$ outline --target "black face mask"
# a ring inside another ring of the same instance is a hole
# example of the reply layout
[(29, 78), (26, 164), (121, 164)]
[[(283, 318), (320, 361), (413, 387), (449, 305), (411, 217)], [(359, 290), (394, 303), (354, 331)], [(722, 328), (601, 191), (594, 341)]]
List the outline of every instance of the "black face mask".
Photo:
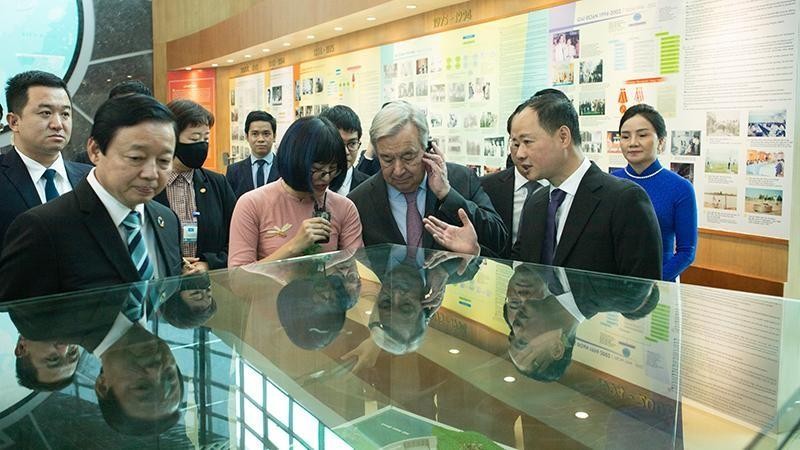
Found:
[(187, 144), (185, 143), (176, 143), (175, 155), (180, 161), (184, 165), (189, 168), (196, 169), (201, 168), (208, 156), (208, 142), (203, 141), (199, 142)]

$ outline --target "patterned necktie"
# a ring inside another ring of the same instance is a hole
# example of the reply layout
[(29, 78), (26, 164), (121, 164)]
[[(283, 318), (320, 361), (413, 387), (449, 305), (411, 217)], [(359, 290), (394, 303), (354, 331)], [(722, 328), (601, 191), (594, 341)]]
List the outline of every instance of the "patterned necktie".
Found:
[(148, 282), (153, 276), (154, 270), (150, 262), (147, 252), (147, 248), (143, 239), (141, 217), (137, 211), (131, 211), (122, 222), (127, 235), (127, 248), (133, 262), (142, 281), (134, 284), (123, 307), (123, 312), (127, 318), (134, 322), (138, 321), (144, 315), (144, 302), (146, 298)]
[(54, 169), (49, 168), (44, 171), (43, 177), (46, 180), (45, 185), (45, 193), (46, 201), (48, 202), (59, 196), (59, 193), (56, 187), (54, 179), (56, 172)]
[(256, 188), (263, 186), (265, 184), (264, 167), (267, 161), (260, 159), (255, 161), (255, 164), (258, 165), (256, 176)]
[(406, 220), (406, 242), (408, 247), (420, 247), (422, 235), (423, 227), (422, 219), (417, 208), (417, 191), (403, 194), (407, 203)]
[(553, 265), (556, 246), (557, 227), (556, 216), (557, 211), (563, 202), (566, 196), (566, 192), (559, 189), (554, 189), (550, 194), (550, 200), (548, 206), (545, 233), (541, 249), (540, 263), (546, 265)]

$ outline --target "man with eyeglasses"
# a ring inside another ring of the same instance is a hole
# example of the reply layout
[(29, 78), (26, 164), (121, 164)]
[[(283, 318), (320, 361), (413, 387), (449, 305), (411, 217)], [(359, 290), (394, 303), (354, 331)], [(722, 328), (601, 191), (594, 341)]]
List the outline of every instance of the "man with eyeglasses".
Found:
[(251, 150), (251, 155), (246, 159), (227, 166), (226, 177), (235, 194), (237, 199), (245, 193), (279, 179), (277, 166), (274, 162), (274, 153), (272, 149), (276, 134), (276, 119), (270, 114), (264, 111), (256, 110), (250, 112), (246, 118), (244, 130)]
[(331, 183), (330, 189), (342, 195), (347, 195), (370, 176), (353, 167), (358, 155), (361, 144), (362, 129), (359, 117), (352, 109), (344, 105), (337, 105), (319, 115), (321, 118), (325, 118), (331, 121), (337, 128), (345, 144), (345, 148), (347, 159), (347, 170), (338, 175)]

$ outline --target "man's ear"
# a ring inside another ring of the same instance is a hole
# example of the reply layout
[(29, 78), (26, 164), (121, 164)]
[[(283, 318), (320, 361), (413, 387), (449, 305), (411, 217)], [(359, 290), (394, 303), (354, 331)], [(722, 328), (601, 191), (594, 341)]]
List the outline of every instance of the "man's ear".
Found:
[(95, 382), (95, 392), (98, 398), (104, 399), (107, 397), (110, 390), (110, 387), (107, 382), (103, 373), (101, 372), (98, 376)]
[(10, 129), (14, 131), (17, 131), (19, 116), (16, 114), (12, 112), (8, 112), (6, 116), (6, 121)]
[(20, 336), (19, 335), (18, 341), (15, 347), (14, 352), (16, 358), (20, 358), (26, 355), (28, 352), (26, 345), (26, 341), (24, 337)]
[(571, 133), (568, 127), (564, 125), (562, 125), (557, 132), (559, 141), (563, 147), (572, 148), (572, 138)]
[(96, 166), (98, 162), (101, 154), (102, 153), (100, 147), (92, 137), (89, 137), (87, 143), (87, 153), (90, 160)]

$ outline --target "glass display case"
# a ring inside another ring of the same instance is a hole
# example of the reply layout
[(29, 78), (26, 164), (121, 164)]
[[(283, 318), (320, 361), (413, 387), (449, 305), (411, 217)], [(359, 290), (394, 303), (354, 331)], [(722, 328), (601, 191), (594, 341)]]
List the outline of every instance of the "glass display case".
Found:
[[(797, 448), (800, 346), (800, 308), (795, 300), (601, 274), (397, 246), (379, 246), (352, 252), (337, 252), (174, 279), (2, 303), (0, 317), (2, 376), (0, 448), (477, 449), (538, 448), (669, 449)], [(145, 304), (131, 303), (133, 293), (147, 292)]]

